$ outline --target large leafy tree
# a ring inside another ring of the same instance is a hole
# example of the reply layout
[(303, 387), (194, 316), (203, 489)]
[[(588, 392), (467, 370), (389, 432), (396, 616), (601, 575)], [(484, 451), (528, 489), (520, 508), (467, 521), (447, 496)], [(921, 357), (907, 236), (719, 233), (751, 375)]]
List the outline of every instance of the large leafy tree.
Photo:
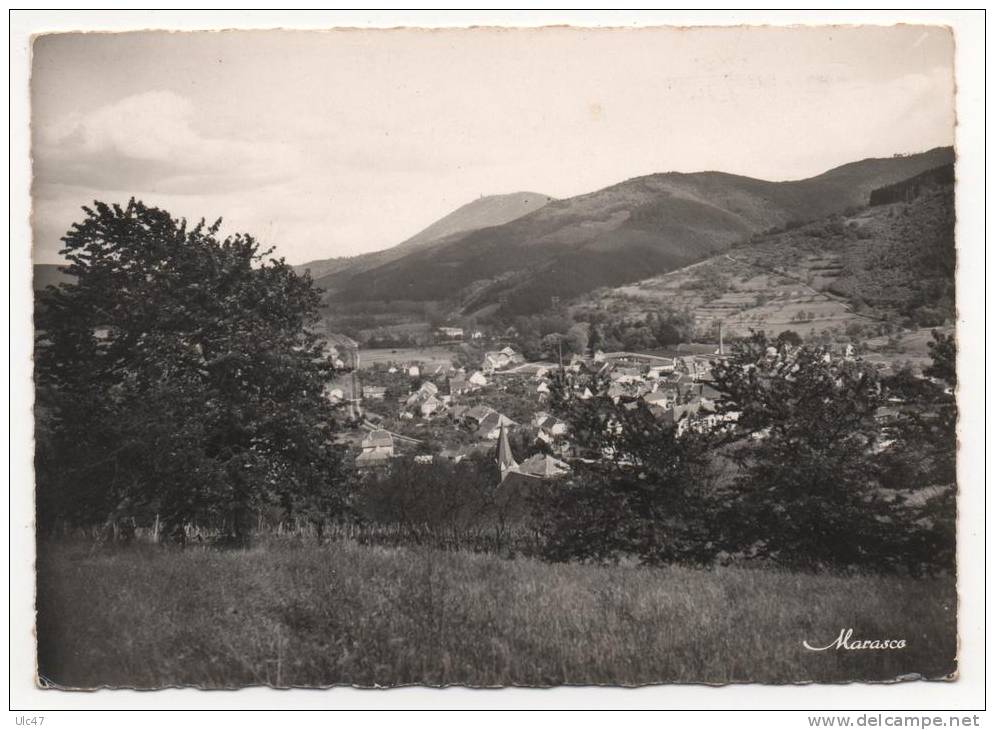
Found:
[(39, 520), (43, 526), (60, 521), (82, 525), (122, 518), (148, 520), (157, 513), (168, 529), (190, 521), (217, 525), (236, 538), (245, 536), (256, 508), (273, 503), (323, 519), (342, 505), (341, 453), (332, 443), (333, 418), (321, 391), (333, 368), (311, 326), (316, 322), (319, 296), (307, 275), (300, 276), (247, 235), (218, 238), (220, 222), (190, 227), (167, 212), (132, 200), (125, 207), (96, 203), (62, 240), (72, 282), (40, 292), (36, 314), (37, 470)]
[(836, 356), (818, 346), (795, 347), (784, 341), (770, 341), (761, 333), (736, 345), (734, 356), (714, 369), (715, 386), (723, 393), (720, 409), (736, 415), (736, 428), (725, 436), (739, 470), (726, 497), (721, 518), (730, 550), (805, 567), (865, 565), (883, 565), (894, 554), (896, 526), (890, 496), (881, 490), (874, 456), (881, 445), (881, 428), (877, 415), (886, 398), (875, 370), (858, 360)]
[[(595, 375), (574, 380), (561, 372), (554, 379), (552, 409), (568, 421), (579, 458), (572, 461), (573, 473), (566, 483), (554, 482), (539, 492), (539, 525), (546, 557), (553, 560), (610, 561), (632, 556), (645, 564), (709, 562), (716, 549), (711, 540), (712, 473), (706, 454), (707, 438), (691, 429), (679, 437), (676, 424), (658, 421), (643, 401), (614, 402), (607, 395), (609, 380)], [(595, 396), (584, 400), (575, 396), (587, 387)]]

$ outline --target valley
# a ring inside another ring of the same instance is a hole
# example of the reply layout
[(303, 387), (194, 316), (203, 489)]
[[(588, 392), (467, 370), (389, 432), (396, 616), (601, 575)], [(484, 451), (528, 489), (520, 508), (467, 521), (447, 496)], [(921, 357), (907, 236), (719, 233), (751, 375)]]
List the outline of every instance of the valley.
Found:
[[(350, 335), (365, 348), (423, 348), (437, 345), (436, 329), (447, 324), (482, 330), (495, 339), (525, 318), (559, 316), (564, 327), (540, 326), (539, 338), (579, 322), (584, 329), (603, 321), (633, 324), (661, 311), (681, 320), (680, 339), (717, 342), (720, 328), (731, 339), (761, 328), (774, 336), (789, 329), (803, 337), (878, 337), (948, 324), (953, 317), (953, 150), (939, 147), (924, 153), (853, 162), (804, 181), (771, 182), (717, 172), (656, 174), (629, 180), (592, 193), (559, 200), (532, 191), (481, 197), (453, 211), (395, 247), (354, 257), (316, 260), (294, 268), (309, 272), (323, 293), (322, 330)], [(35, 288), (69, 280), (56, 265), (35, 265)]]

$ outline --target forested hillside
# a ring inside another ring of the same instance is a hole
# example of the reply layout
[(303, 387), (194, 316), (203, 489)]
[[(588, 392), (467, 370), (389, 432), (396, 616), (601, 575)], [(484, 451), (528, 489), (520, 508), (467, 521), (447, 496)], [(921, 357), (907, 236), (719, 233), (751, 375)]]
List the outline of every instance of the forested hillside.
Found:
[(597, 292), (580, 306), (627, 311), (631, 317), (664, 307), (688, 311), (701, 333), (714, 331), (721, 320), (728, 335), (745, 334), (752, 328), (775, 333), (790, 329), (805, 335), (833, 329), (873, 332), (883, 321), (910, 328), (939, 326), (954, 320), (954, 284), (955, 266), (953, 185), (922, 187), (922, 193), (906, 202), (866, 207), (847, 215), (836, 215), (805, 225), (760, 235), (719, 255), (689, 267), (632, 284)]

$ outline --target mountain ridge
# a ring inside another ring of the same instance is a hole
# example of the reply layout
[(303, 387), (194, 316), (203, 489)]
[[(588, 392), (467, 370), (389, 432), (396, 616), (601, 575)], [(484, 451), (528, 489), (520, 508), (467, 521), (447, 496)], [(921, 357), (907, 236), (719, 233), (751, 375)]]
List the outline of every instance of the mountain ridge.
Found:
[[(812, 222), (755, 236), (748, 242), (682, 268), (617, 287), (594, 291), (572, 304), (576, 311), (624, 313), (624, 317), (635, 321), (662, 310), (684, 312), (693, 322), (697, 337), (715, 340), (720, 322), (729, 337), (745, 336), (752, 330), (764, 330), (773, 336), (789, 329), (806, 337), (838, 330), (840, 334), (887, 333), (896, 328), (910, 329), (951, 326), (955, 318), (954, 176), (952, 164), (932, 169), (871, 193), (876, 202), (844, 215), (832, 215)], [(879, 194), (896, 186), (901, 194), (888, 197)]]
[(450, 300), (463, 314), (488, 313), (498, 307), (510, 314), (542, 311), (556, 298), (570, 298), (601, 286), (615, 286), (678, 268), (694, 262), (772, 228), (798, 224), (868, 204), (870, 191), (953, 161), (953, 148), (937, 148), (919, 154), (887, 158), (871, 158), (846, 164), (805, 180), (774, 182), (716, 171), (696, 173), (656, 173), (626, 180), (600, 190), (550, 202), (540, 208), (508, 222), (446, 237), (427, 250), (417, 250), (364, 270), (318, 277), (317, 284), (328, 291), (327, 302)]

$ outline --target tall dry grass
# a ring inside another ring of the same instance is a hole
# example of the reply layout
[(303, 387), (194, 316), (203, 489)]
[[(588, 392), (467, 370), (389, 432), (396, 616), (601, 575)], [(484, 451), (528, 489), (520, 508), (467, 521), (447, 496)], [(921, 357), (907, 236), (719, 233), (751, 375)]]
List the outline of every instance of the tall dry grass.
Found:
[[(341, 541), (322, 546), (288, 540), (246, 550), (164, 549), (141, 543), (122, 549), (77, 540), (41, 544), (38, 565), (38, 624), (40, 672), (47, 681), (64, 687), (192, 685), (226, 687), (254, 684), (293, 686), (430, 684), (519, 685), (768, 682), (887, 680), (914, 674), (940, 678), (955, 670), (956, 599), (953, 580), (828, 576), (738, 568), (708, 570), (552, 565), (525, 559), (503, 560), (493, 556), (418, 548), (382, 548)], [(906, 650), (808, 652), (801, 641), (828, 643), (846, 626), (861, 638), (906, 638)]]

